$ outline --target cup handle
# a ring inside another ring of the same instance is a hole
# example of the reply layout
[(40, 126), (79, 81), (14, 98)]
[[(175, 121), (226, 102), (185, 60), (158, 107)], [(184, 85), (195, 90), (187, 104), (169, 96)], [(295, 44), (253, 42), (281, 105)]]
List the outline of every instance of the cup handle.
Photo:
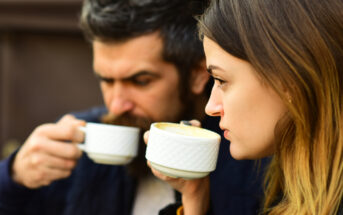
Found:
[[(78, 146), (77, 147), (81, 150), (86, 152), (86, 147), (84, 143), (80, 143), (76, 145)], [(82, 126), (78, 127), (78, 129), (86, 134), (86, 127)]]
[(86, 127), (82, 126), (81, 126), (77, 128), (79, 129), (79, 130), (85, 133), (86, 133)]
[(81, 150), (86, 152), (86, 148), (84, 144), (80, 143), (81, 144), (77, 144), (77, 147)]

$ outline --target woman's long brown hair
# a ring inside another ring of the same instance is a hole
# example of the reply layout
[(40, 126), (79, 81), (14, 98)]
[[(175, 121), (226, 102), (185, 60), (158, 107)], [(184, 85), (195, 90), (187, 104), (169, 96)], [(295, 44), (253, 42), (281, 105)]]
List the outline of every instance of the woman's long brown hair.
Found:
[(274, 89), (283, 100), (288, 109), (287, 113), (279, 122), (275, 129), (275, 138), (276, 150), (266, 175), (266, 182), (264, 208), (263, 213), (274, 214), (310, 214), (336, 214), (342, 200), (343, 190), (343, 72), (343, 0), (213, 0), (210, 6), (200, 20), (200, 33), (214, 41), (230, 54), (250, 62), (255, 69), (262, 82)]

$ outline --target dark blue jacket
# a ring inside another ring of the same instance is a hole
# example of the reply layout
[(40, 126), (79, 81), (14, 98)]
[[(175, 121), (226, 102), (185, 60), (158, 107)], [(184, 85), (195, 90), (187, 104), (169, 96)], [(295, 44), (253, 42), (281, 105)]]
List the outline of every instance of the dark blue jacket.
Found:
[[(136, 188), (136, 180), (128, 174), (125, 166), (100, 165), (94, 163), (84, 154), (70, 177), (66, 179), (56, 181), (49, 186), (33, 190), (28, 189), (13, 182), (9, 175), (11, 163), (15, 154), (0, 162), (0, 215), (116, 215), (130, 215), (132, 210)], [(221, 146), (216, 170), (211, 173), (211, 210), (214, 215), (229, 214), (256, 214), (259, 207), (262, 194), (261, 183), (262, 171), (258, 172), (254, 161), (235, 161), (230, 155), (228, 142), (223, 139)], [(89, 122), (98, 122), (101, 115), (106, 112), (106, 108), (96, 108), (89, 111), (75, 114), (78, 118), (83, 119)], [(218, 119), (209, 117), (202, 122), (202, 126), (222, 134), (218, 127)]]

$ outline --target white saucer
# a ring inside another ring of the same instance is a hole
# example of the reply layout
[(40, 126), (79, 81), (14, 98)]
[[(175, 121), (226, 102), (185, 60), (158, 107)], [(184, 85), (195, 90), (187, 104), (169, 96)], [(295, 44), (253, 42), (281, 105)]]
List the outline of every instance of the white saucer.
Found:
[(201, 172), (189, 171), (177, 169), (171, 168), (164, 166), (151, 162), (150, 161), (151, 167), (152, 167), (167, 176), (175, 178), (193, 179), (200, 178), (204, 177), (210, 173), (208, 172)]
[(119, 165), (124, 165), (129, 163), (133, 158), (132, 156), (123, 156), (107, 154), (95, 153), (87, 152), (88, 157), (94, 161), (96, 163), (102, 164)]

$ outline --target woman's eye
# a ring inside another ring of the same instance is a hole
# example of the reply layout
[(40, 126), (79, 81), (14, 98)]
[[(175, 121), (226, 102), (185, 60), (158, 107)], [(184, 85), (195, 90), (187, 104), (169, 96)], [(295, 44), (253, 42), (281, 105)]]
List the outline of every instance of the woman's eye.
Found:
[(218, 78), (214, 78), (215, 83), (217, 83), (219, 87), (223, 87), (227, 82)]

